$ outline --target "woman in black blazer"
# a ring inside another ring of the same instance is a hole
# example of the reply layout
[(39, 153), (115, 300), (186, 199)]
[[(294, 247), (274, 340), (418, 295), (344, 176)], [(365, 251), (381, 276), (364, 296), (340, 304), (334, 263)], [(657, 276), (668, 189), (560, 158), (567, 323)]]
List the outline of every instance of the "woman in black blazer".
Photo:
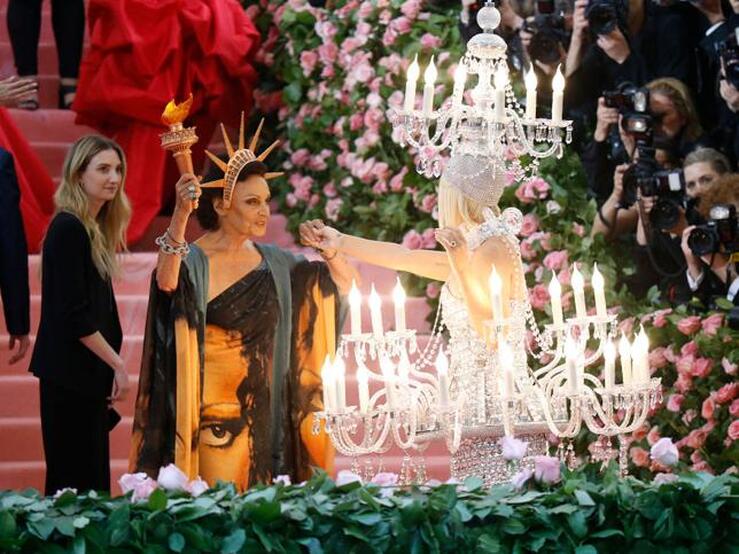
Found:
[(48, 496), (65, 487), (83, 490), (110, 490), (109, 448), (109, 407), (111, 402), (122, 400), (128, 389), (128, 378), (120, 354), (122, 334), (111, 281), (118, 269), (117, 252), (125, 248), (125, 234), (130, 215), (130, 207), (123, 189), (126, 169), (124, 153), (115, 141), (91, 134), (75, 141), (65, 160), (62, 182), (55, 195), (56, 214), (49, 225), (43, 245), (41, 317), (30, 369), (40, 380), (41, 422), (47, 469), (45, 489)]

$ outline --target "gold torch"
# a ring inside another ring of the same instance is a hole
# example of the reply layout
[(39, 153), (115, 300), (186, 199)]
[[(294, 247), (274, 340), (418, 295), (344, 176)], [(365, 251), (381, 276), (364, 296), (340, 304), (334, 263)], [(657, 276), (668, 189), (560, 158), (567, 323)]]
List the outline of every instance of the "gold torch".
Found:
[[(162, 122), (169, 127), (169, 131), (160, 135), (162, 148), (172, 152), (180, 174), (189, 173), (194, 174), (192, 159), (191, 146), (199, 141), (194, 127), (185, 128), (182, 123), (187, 117), (193, 101), (193, 97), (191, 93), (187, 100), (178, 105), (172, 99), (167, 105), (161, 117)], [(197, 208), (198, 203), (196, 199), (193, 203), (193, 207)]]

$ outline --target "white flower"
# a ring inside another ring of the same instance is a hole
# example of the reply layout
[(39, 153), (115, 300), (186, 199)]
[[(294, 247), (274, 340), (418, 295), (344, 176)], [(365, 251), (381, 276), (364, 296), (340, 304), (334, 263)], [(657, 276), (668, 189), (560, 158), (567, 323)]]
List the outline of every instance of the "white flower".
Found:
[(57, 499), (67, 492), (71, 492), (75, 495), (79, 494), (78, 493), (77, 488), (66, 487), (65, 488), (59, 489), (53, 496), (54, 499)]
[(337, 476), (336, 483), (337, 486), (342, 486), (353, 482), (357, 482), (362, 483), (362, 480), (360, 476), (348, 470), (340, 470)]
[(522, 441), (511, 436), (506, 435), (500, 439), (499, 443), (501, 447), (503, 458), (508, 461), (516, 460), (520, 460), (526, 453), (528, 445), (528, 442)]
[(158, 485), (157, 481), (147, 477), (145, 480), (137, 484), (133, 490), (133, 494), (131, 499), (133, 502), (146, 501), (154, 490), (158, 489)]
[(186, 489), (193, 497), (197, 497), (209, 489), (209, 485), (203, 479), (198, 476), (196, 479), (192, 480), (186, 485)]
[(160, 468), (157, 480), (158, 484), (164, 489), (170, 491), (179, 491), (186, 490), (189, 480), (186, 474), (179, 469), (175, 464), (169, 464), (168, 466)]
[(525, 484), (534, 474), (533, 470), (527, 468), (523, 468), (511, 477), (511, 484), (517, 489), (521, 489)]
[(118, 482), (123, 494), (125, 494), (130, 491), (134, 490), (137, 485), (141, 483), (147, 479), (147, 474), (143, 472), (137, 473), (127, 473), (123, 475), (119, 478)]
[(674, 474), (670, 473), (659, 473), (654, 476), (653, 481), (654, 485), (659, 485), (672, 482), (678, 480), (678, 476)]
[(656, 442), (651, 448), (650, 455), (653, 460), (665, 466), (671, 466), (677, 463), (679, 456), (677, 447), (673, 444), (671, 438), (663, 437)]
[(561, 206), (557, 202), (553, 200), (550, 200), (546, 202), (546, 210), (548, 214), (558, 214), (561, 210)]
[(388, 472), (382, 472), (377, 474), (372, 478), (371, 483), (381, 486), (396, 486), (399, 478), (396, 473)]
[(285, 486), (290, 486), (291, 484), (291, 479), (289, 475), (279, 475), (273, 479), (273, 483), (276, 484), (281, 483)]

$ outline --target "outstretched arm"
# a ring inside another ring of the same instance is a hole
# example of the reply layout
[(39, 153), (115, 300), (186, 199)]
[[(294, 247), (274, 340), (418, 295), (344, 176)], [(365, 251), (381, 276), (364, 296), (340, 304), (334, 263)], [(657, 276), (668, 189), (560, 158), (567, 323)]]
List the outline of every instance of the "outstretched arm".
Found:
[(424, 250), (413, 250), (394, 243), (365, 239), (341, 233), (318, 220), (314, 220), (301, 227), (301, 242), (306, 245), (329, 251), (334, 250), (367, 263), (400, 271), (410, 272), (419, 276), (441, 281), (446, 281), (450, 273), (450, 267), (447, 255), (443, 252)]

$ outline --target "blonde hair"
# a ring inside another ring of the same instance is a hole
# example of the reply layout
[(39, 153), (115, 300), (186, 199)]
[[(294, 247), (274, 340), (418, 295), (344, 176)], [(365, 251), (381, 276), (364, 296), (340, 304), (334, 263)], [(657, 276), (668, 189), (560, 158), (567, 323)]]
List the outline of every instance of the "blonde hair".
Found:
[(684, 83), (677, 79), (669, 77), (664, 77), (653, 80), (646, 85), (651, 94), (661, 94), (667, 97), (673, 104), (675, 108), (685, 120), (684, 134), (684, 138), (689, 141), (695, 141), (704, 133), (698, 117), (697, 111), (688, 88)]
[[(88, 135), (80, 138), (72, 145), (64, 161), (62, 181), (54, 196), (56, 212), (65, 212), (73, 214), (83, 223), (91, 242), (92, 260), (103, 279), (116, 276), (120, 267), (115, 253), (126, 250), (126, 230), (131, 214), (131, 207), (123, 189), (126, 175), (126, 163), (125, 156), (121, 148), (115, 141), (99, 135)], [(82, 186), (81, 177), (94, 156), (106, 150), (115, 150), (121, 162), (121, 183), (113, 199), (105, 203), (94, 219), (90, 214), (88, 197)]]
[(702, 196), (698, 206), (698, 211), (704, 218), (708, 219), (710, 215), (710, 209), (717, 204), (732, 204), (739, 209), (739, 174), (729, 173), (720, 177), (711, 183), (710, 188)]
[(484, 221), (483, 210), (487, 207), (491, 208), (494, 213), (498, 214), (499, 210), (497, 206), (486, 206), (469, 198), (463, 194), (456, 188), (452, 186), (442, 177), (439, 182), (438, 199), (438, 219), (440, 228), (449, 227), (457, 227), (463, 224), (470, 226), (478, 225)]

